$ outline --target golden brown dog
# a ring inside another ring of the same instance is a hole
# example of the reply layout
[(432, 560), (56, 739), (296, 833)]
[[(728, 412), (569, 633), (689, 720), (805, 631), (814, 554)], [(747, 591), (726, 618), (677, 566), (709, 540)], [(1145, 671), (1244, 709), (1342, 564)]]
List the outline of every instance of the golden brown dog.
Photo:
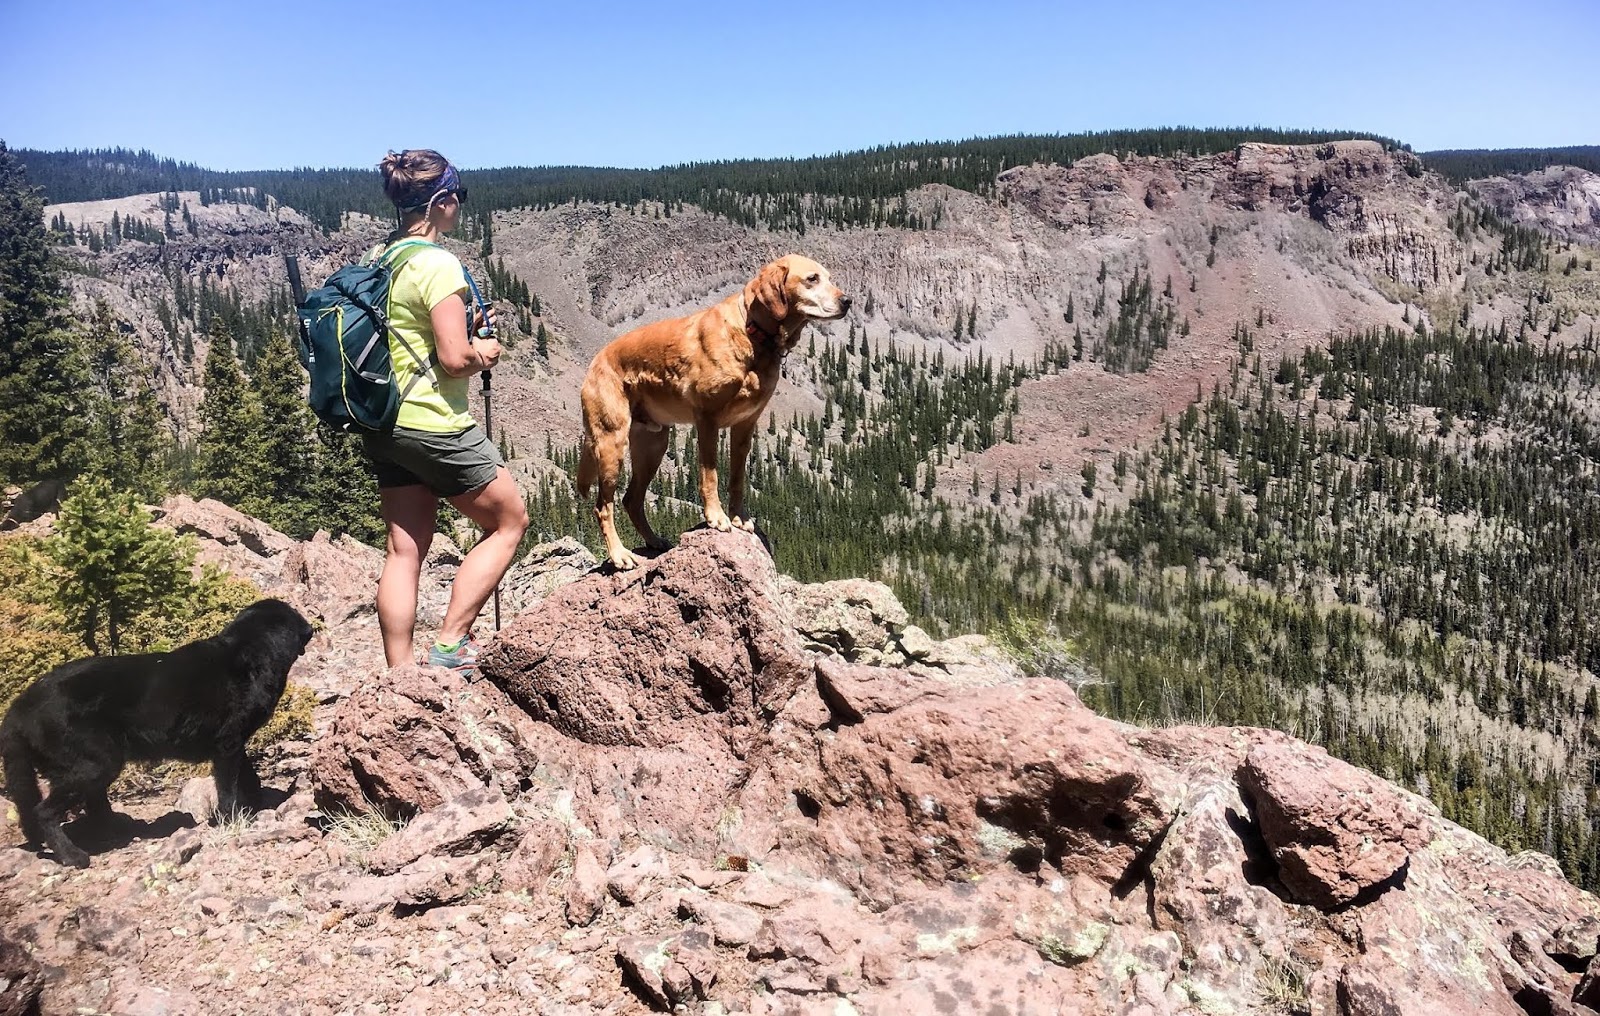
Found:
[[(778, 385), (781, 363), (808, 321), (839, 319), (851, 304), (817, 261), (790, 254), (765, 266), (744, 288), (716, 305), (684, 317), (648, 324), (621, 336), (603, 348), (590, 366), (581, 394), (584, 432), (576, 483), (581, 497), (598, 481), (596, 512), (611, 563), (620, 570), (637, 567), (638, 559), (622, 546), (613, 521), (613, 500), (624, 453), (631, 449), (632, 476), (622, 502), (625, 510), (650, 549), (664, 549), (671, 545), (652, 530), (644, 514), (645, 494), (670, 442), (670, 424), (695, 425), (705, 523), (724, 532), (736, 527), (753, 532), (755, 523), (744, 515), (745, 466), (759, 415)], [(716, 471), (719, 431), (730, 429), (730, 516), (720, 504)]]

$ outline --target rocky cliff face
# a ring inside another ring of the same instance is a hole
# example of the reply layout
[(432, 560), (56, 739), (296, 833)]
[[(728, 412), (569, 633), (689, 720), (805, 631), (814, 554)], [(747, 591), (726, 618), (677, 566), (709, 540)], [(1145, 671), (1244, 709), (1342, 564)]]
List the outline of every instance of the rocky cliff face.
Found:
[[(1432, 179), (1423, 179), (1418, 161), (1408, 153), (1387, 151), (1376, 142), (1351, 141), (1312, 146), (1243, 144), (1233, 153), (1200, 157), (1118, 159), (1111, 155), (1090, 156), (1069, 166), (1017, 167), (1000, 174), (1000, 192), (1064, 229), (1099, 234), (1148, 227), (1154, 221), (1183, 222), (1229, 220), (1231, 211), (1311, 221), (1327, 230), (1330, 248), (1341, 267), (1388, 279), (1422, 292), (1441, 284), (1435, 266), (1455, 264), (1462, 245), (1438, 233), (1440, 213), (1448, 210), (1447, 196)], [(1287, 222), (1274, 222), (1280, 232)]]
[(1469, 189), (1493, 208), (1497, 213), (1515, 223), (1549, 232), (1567, 239), (1590, 244), (1600, 243), (1600, 175), (1571, 166), (1553, 166), (1538, 171), (1507, 177), (1496, 177), (1470, 182)]
[[(251, 821), (199, 829), (204, 785), (118, 804), (138, 821), (98, 849), (92, 869), (68, 872), (18, 849), (0, 847), (0, 914), (5, 912), (0, 1001), (44, 987), (45, 1011), (194, 1012), (243, 1006), (259, 1012), (541, 1012), (1170, 1014), (1272, 1012), (1383, 1014), (1586, 1012), (1600, 1000), (1600, 904), (1563, 881), (1547, 857), (1506, 854), (1441, 818), (1428, 803), (1283, 734), (1253, 729), (1127, 727), (1092, 715), (1064, 682), (1026, 678), (979, 643), (933, 643), (904, 624), (884, 590), (853, 582), (794, 590), (751, 536), (696, 531), (639, 572), (583, 575), (571, 549), (536, 554), (512, 580), (526, 606), (491, 644), (480, 681), (413, 666), (382, 673), (363, 593), (373, 580), (368, 553), (325, 540), (296, 545), (202, 504), (173, 503), (165, 517), (318, 615), (326, 626), (290, 679), (319, 690), (318, 737), (273, 759), (267, 780), (280, 804)], [(425, 612), (450, 574), (447, 558), (429, 567)]]

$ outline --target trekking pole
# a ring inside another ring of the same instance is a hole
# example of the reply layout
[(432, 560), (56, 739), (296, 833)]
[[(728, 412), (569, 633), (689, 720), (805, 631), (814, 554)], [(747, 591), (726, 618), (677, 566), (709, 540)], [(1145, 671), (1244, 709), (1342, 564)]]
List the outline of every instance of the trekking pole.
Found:
[[(491, 338), (495, 336), (495, 330), (489, 322), (488, 309), (472, 277), (463, 267), (464, 273), (483, 324), (476, 331), (476, 338)], [(492, 372), (486, 369), (482, 374), (481, 392), (484, 410), (484, 427), (491, 441), (495, 440), (492, 425)], [(497, 581), (493, 594), (494, 628), (497, 633), (501, 627), (501, 585)], [(469, 332), (471, 315), (469, 311)]]
[[(484, 409), (485, 428), (493, 440), (492, 419), (492, 372), (486, 369), (482, 374), (482, 383), (481, 392)], [(493, 594), (494, 628), (497, 633), (501, 626), (501, 592), (500, 585), (497, 581)]]
[(305, 320), (299, 316), (298, 312), (305, 304), (306, 296), (300, 274), (297, 255), (285, 253), (284, 258), (288, 280), (296, 311), (297, 323), (303, 346), (308, 346)]

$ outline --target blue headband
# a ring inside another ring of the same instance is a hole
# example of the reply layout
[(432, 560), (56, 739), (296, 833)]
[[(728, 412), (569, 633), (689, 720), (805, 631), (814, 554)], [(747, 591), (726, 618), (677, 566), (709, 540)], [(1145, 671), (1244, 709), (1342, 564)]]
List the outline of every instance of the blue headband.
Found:
[(466, 188), (461, 184), (459, 175), (454, 166), (448, 164), (436, 187), (428, 197), (416, 199), (404, 204), (397, 204), (397, 208), (402, 212), (431, 207), (434, 201), (444, 194), (459, 193), (464, 201)]

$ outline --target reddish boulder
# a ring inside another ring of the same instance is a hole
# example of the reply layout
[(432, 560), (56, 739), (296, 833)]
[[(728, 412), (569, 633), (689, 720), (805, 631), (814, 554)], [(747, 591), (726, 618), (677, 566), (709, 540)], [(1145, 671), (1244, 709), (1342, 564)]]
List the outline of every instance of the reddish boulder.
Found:
[(587, 926), (603, 911), (607, 887), (606, 872), (593, 846), (589, 844), (580, 844), (576, 850), (572, 875), (566, 890), (564, 903), (565, 913), (568, 923), (575, 926)]
[(740, 758), (763, 733), (765, 718), (777, 713), (810, 670), (778, 595), (776, 568), (764, 547), (749, 535), (694, 531), (685, 534), (678, 548), (631, 572), (591, 576), (560, 587), (505, 628), (482, 657), (483, 671), (530, 714), (568, 737), (593, 745), (662, 747), (698, 737), (724, 742)]
[(287, 585), (286, 597), (311, 616), (328, 624), (340, 623), (360, 613), (374, 610), (374, 594), (383, 558), (382, 553), (345, 535), (337, 541), (331, 540), (326, 532), (318, 531), (310, 541), (295, 544), (282, 559), (282, 579)]
[(564, 584), (579, 580), (597, 568), (599, 563), (592, 553), (573, 537), (567, 536), (558, 540), (533, 547), (506, 575), (502, 584), (503, 608), (508, 616), (519, 614)]
[(816, 737), (784, 777), (800, 813), (815, 824), (809, 837), (801, 827), (789, 829), (794, 842), (808, 841), (819, 862), (847, 883), (867, 886), (874, 895), (891, 895), (890, 886), (909, 868), (925, 878), (942, 880), (1009, 861), (1021, 866), (1049, 865), (1064, 874), (1089, 873), (1109, 884), (1120, 880), (1165, 830), (1174, 813), (1175, 787), (1167, 773), (1130, 750), (1119, 725), (1095, 717), (1064, 682), (1042, 680), (974, 687), (891, 670), (821, 660), (816, 664), (817, 686), (827, 713), (811, 717)]
[(529, 819), (525, 824), (516, 845), (500, 868), (502, 887), (510, 891), (542, 892), (548, 881), (557, 870), (567, 853), (568, 837), (566, 829), (556, 820), (546, 817)]
[(469, 790), (495, 785), (507, 799), (516, 796), (536, 763), (530, 745), (534, 736), (527, 716), (490, 683), (468, 681), (450, 670), (423, 666), (402, 666), (377, 674), (340, 703), (329, 730), (317, 739), (313, 762), (318, 806), (360, 812), (374, 808), (392, 818), (411, 817)]
[(403, 828), (383, 841), (365, 857), (366, 868), (378, 874), (390, 874), (425, 856), (474, 854), (494, 844), (512, 830), (516, 817), (504, 796), (495, 787), (482, 786), (469, 789), (439, 806), (416, 817)]
[(710, 952), (711, 940), (704, 932), (691, 931), (663, 936), (631, 936), (618, 941), (615, 958), (627, 981), (644, 1001), (660, 1011), (676, 1011), (706, 997), (716, 981), (715, 967)]
[(1389, 783), (1328, 755), (1323, 749), (1296, 743), (1260, 745), (1251, 750), (1239, 774), (1240, 788), (1251, 804), (1263, 836), (1279, 866), (1279, 878), (1295, 899), (1327, 910), (1344, 905), (1393, 877), (1407, 862), (1411, 853), (1427, 845), (1432, 835), (1429, 821)]

